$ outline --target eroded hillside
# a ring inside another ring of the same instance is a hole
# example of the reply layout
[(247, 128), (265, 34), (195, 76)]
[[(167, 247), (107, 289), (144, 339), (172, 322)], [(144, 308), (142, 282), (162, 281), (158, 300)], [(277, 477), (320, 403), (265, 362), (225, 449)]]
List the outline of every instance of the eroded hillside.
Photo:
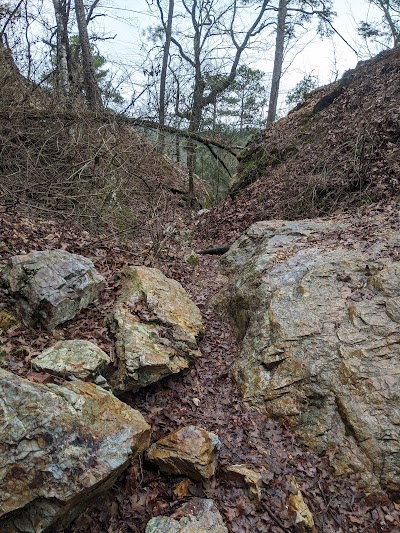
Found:
[(242, 156), (237, 179), (231, 190), (231, 197), (211, 212), (204, 220), (210, 239), (223, 243), (228, 243), (238, 236), (253, 222), (269, 219), (297, 219), (329, 215), (362, 206), (391, 201), (397, 202), (399, 197), (400, 159), (400, 50), (396, 49), (381, 54), (349, 71), (336, 83), (321, 88), (311, 93), (304, 103), (283, 119), (266, 129), (258, 139), (254, 139)]

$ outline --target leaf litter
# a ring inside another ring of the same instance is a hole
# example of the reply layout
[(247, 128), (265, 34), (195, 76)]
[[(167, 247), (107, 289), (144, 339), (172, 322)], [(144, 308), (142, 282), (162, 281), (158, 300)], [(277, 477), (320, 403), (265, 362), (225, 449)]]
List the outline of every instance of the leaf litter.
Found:
[[(363, 495), (356, 488), (356, 475), (334, 477), (328, 454), (318, 454), (309, 449), (288, 427), (253, 410), (243, 402), (229, 370), (240, 349), (231, 328), (209, 305), (210, 298), (219, 291), (224, 280), (213, 257), (201, 256), (198, 265), (191, 265), (184, 261), (185, 251), (179, 243), (171, 238), (158, 258), (147, 258), (147, 262), (181, 283), (201, 310), (206, 331), (200, 342), (201, 356), (191, 368), (134, 393), (125, 393), (121, 399), (142, 413), (151, 425), (153, 442), (182, 426), (194, 424), (217, 433), (222, 443), (217, 474), (213, 480), (199, 483), (182, 478), (162, 475), (142, 455), (121, 475), (111, 489), (68, 527), (68, 533), (143, 533), (149, 519), (157, 515), (174, 515), (180, 505), (194, 496), (213, 498), (231, 533), (280, 532), (293, 530), (287, 507), (291, 487), (288, 479), (294, 475), (313, 514), (317, 532), (400, 532), (400, 506), (384, 494)], [(33, 358), (57, 340), (79, 338), (93, 341), (108, 353), (113, 354), (112, 341), (107, 329), (107, 319), (120, 289), (119, 272), (126, 264), (144, 264), (143, 245), (108, 241), (98, 247), (99, 235), (92, 236), (77, 226), (65, 227), (61, 221), (0, 212), (0, 269), (14, 255), (40, 249), (60, 248), (89, 257), (106, 279), (107, 287), (99, 301), (82, 311), (78, 317), (52, 333), (34, 330), (21, 323), (0, 335), (0, 352), (4, 353), (3, 367), (34, 382), (45, 383), (51, 382), (62, 383), (62, 379), (33, 371), (31, 364)], [(263, 482), (261, 504), (257, 506), (250, 499), (243, 481), (226, 479), (222, 469), (229, 464), (242, 464), (261, 473)], [(12, 313), (14, 302), (4, 288), (0, 286), (0, 309)], [(208, 237), (205, 232), (202, 237), (205, 241)]]

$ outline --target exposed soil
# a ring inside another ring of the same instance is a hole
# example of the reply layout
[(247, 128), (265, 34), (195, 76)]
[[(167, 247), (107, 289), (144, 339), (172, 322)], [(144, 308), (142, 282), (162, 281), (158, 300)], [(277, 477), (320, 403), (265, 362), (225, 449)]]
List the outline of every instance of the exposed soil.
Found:
[[(180, 243), (182, 234), (165, 242), (162, 252), (157, 258), (152, 257), (144, 243), (128, 244), (107, 241), (83, 231), (78, 227), (63, 227), (59, 221), (16, 216), (0, 209), (0, 267), (13, 255), (37, 249), (61, 248), (90, 257), (107, 281), (107, 289), (101, 300), (82, 312), (78, 318), (51, 334), (32, 330), (21, 324), (1, 337), (1, 349), (8, 354), (5, 361), (6, 368), (33, 381), (46, 382), (63, 380), (32, 371), (30, 361), (43, 349), (61, 338), (76, 338), (92, 340), (112, 355), (112, 343), (104, 321), (119, 291), (118, 272), (125, 264), (146, 264), (160, 268), (165, 274), (181, 282), (201, 310), (205, 324), (205, 334), (199, 345), (203, 355), (191, 369), (153, 385), (135, 394), (125, 394), (121, 399), (141, 411), (153, 428), (153, 441), (184, 425), (195, 424), (217, 433), (223, 445), (219, 460), (220, 467), (215, 478), (207, 483), (191, 483), (186, 491), (175, 489), (182, 478), (161, 475), (142, 456), (122, 475), (112, 489), (72, 524), (68, 533), (101, 532), (143, 532), (149, 519), (160, 514), (170, 515), (185, 501), (193, 496), (206, 496), (214, 499), (225, 520), (230, 532), (292, 531), (287, 511), (290, 475), (295, 475), (305, 498), (313, 513), (318, 531), (359, 532), (400, 531), (400, 506), (382, 494), (366, 497), (356, 490), (356, 477), (333, 478), (329, 455), (314, 454), (290, 429), (249, 409), (242, 401), (229, 371), (239, 349), (230, 326), (214, 313), (209, 300), (221, 287), (225, 279), (219, 271), (215, 257), (200, 257), (198, 265), (191, 265), (183, 259), (187, 253), (203, 245), (208, 234), (202, 235), (202, 242), (187, 239), (185, 244)], [(244, 463), (262, 473), (264, 483), (262, 502), (258, 509), (249, 499), (242, 483), (227, 480), (223, 473), (223, 465)], [(13, 312), (13, 300), (0, 288), (0, 308)], [(368, 227), (373, 228), (371, 219)]]

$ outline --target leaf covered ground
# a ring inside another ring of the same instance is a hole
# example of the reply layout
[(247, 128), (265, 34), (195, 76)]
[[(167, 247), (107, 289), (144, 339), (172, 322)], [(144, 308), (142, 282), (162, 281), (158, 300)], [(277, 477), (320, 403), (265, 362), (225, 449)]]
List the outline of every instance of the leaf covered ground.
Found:
[[(121, 399), (141, 412), (152, 426), (152, 441), (156, 440), (173, 430), (189, 424), (199, 425), (218, 434), (222, 444), (217, 475), (208, 483), (187, 482), (181, 478), (162, 475), (142, 456), (121, 476), (109, 492), (75, 521), (69, 528), (69, 533), (106, 533), (144, 532), (148, 519), (159, 514), (171, 515), (191, 496), (211, 497), (215, 501), (231, 533), (292, 531), (292, 524), (288, 516), (289, 476), (294, 475), (298, 481), (305, 499), (313, 513), (317, 531), (334, 532), (394, 532), (400, 530), (400, 506), (384, 495), (363, 495), (357, 491), (355, 476), (334, 478), (329, 455), (315, 454), (288, 428), (248, 408), (242, 401), (230, 373), (230, 367), (239, 350), (230, 326), (214, 312), (209, 300), (226, 281), (213, 257), (199, 256), (199, 264), (190, 264), (185, 258), (189, 252), (203, 246), (213, 233), (201, 232), (202, 237), (196, 240), (197, 224), (188, 231), (188, 221), (178, 221), (175, 235), (165, 241), (161, 252), (155, 258), (148, 243), (143, 241), (133, 244), (108, 240), (106, 236), (91, 235), (77, 226), (68, 225), (58, 220), (45, 220), (0, 208), (0, 267), (4, 265), (10, 256), (35, 250), (60, 248), (89, 257), (106, 279), (107, 287), (101, 299), (80, 314), (77, 318), (51, 334), (30, 329), (19, 322), (0, 337), (0, 351), (6, 354), (3, 360), (4, 367), (33, 381), (43, 382), (63, 380), (32, 371), (30, 360), (58, 339), (91, 339), (108, 353), (113, 354), (112, 340), (106, 326), (106, 318), (112, 307), (119, 290), (119, 271), (127, 264), (144, 264), (160, 268), (164, 274), (181, 282), (201, 310), (205, 325), (205, 333), (200, 345), (202, 357), (188, 370), (133, 394), (127, 393)], [(263, 479), (262, 502), (258, 508), (251, 502), (241, 482), (225, 479), (223, 466), (241, 462), (261, 472)], [(0, 287), (0, 311), (14, 312), (13, 301), (4, 289)], [(377, 234), (379, 222), (371, 218), (365, 224), (373, 235)]]

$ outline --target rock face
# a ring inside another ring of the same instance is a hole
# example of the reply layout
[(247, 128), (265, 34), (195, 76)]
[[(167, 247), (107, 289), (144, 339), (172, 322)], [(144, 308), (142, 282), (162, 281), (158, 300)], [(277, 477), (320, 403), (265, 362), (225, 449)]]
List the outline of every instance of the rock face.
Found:
[(37, 356), (32, 362), (33, 366), (38, 370), (44, 371), (50, 374), (71, 379), (76, 379), (84, 381), (94, 381), (107, 368), (110, 363), (110, 359), (106, 353), (97, 346), (89, 341), (79, 340), (66, 340), (60, 341)]
[(49, 530), (53, 526), (60, 528), (72, 520), (100, 494), (111, 486), (119, 473), (129, 465), (131, 459), (143, 451), (149, 444), (150, 428), (140, 413), (125, 405), (109, 393), (91, 384), (78, 381), (63, 386), (35, 384), (0, 369), (0, 532), (15, 533), (38, 533)]
[(197, 347), (197, 338), (202, 331), (201, 313), (179, 283), (164, 276), (159, 270), (145, 267), (127, 267), (124, 272), (125, 277), (121, 296), (117, 302), (113, 314), (111, 325), (116, 341), (116, 353), (119, 367), (110, 382), (115, 392), (135, 391), (164, 377), (178, 372), (188, 367), (190, 361), (201, 355)]
[(220, 447), (220, 442), (217, 435), (195, 426), (189, 426), (173, 432), (158, 441), (151, 446), (147, 453), (148, 459), (158, 465), (161, 471), (168, 474), (183, 475), (197, 481), (210, 478), (214, 475), (217, 464), (217, 453)]
[(23, 318), (34, 326), (40, 325), (50, 330), (70, 319), (74, 318), (81, 309), (86, 307), (99, 297), (104, 287), (104, 279), (95, 269), (93, 263), (87, 258), (61, 250), (49, 250), (47, 251), (37, 251), (11, 258), (5, 269), (3, 278), (11, 293), (15, 298), (17, 307)]
[(352, 247), (341, 247), (331, 236), (333, 231), (346, 231), (345, 224), (335, 225), (331, 222), (314, 220), (298, 222), (273, 221), (254, 224), (234, 245), (221, 261), (231, 276), (231, 283), (218, 297), (217, 306), (228, 311), (243, 342), (241, 354), (235, 365), (234, 371), (245, 398), (267, 414), (287, 421), (310, 443), (318, 449), (329, 450), (338, 474), (354, 471), (360, 474), (360, 486), (372, 491), (379, 487), (399, 493), (400, 484), (400, 263), (380, 256), (384, 245), (400, 243), (399, 235), (385, 235), (386, 241), (369, 249), (354, 242)]
[(181, 516), (180, 520), (173, 518), (161, 516), (153, 518), (148, 522), (145, 533), (229, 533), (225, 525), (220, 514), (212, 500), (208, 499), (194, 498), (186, 504), (175, 514)]

